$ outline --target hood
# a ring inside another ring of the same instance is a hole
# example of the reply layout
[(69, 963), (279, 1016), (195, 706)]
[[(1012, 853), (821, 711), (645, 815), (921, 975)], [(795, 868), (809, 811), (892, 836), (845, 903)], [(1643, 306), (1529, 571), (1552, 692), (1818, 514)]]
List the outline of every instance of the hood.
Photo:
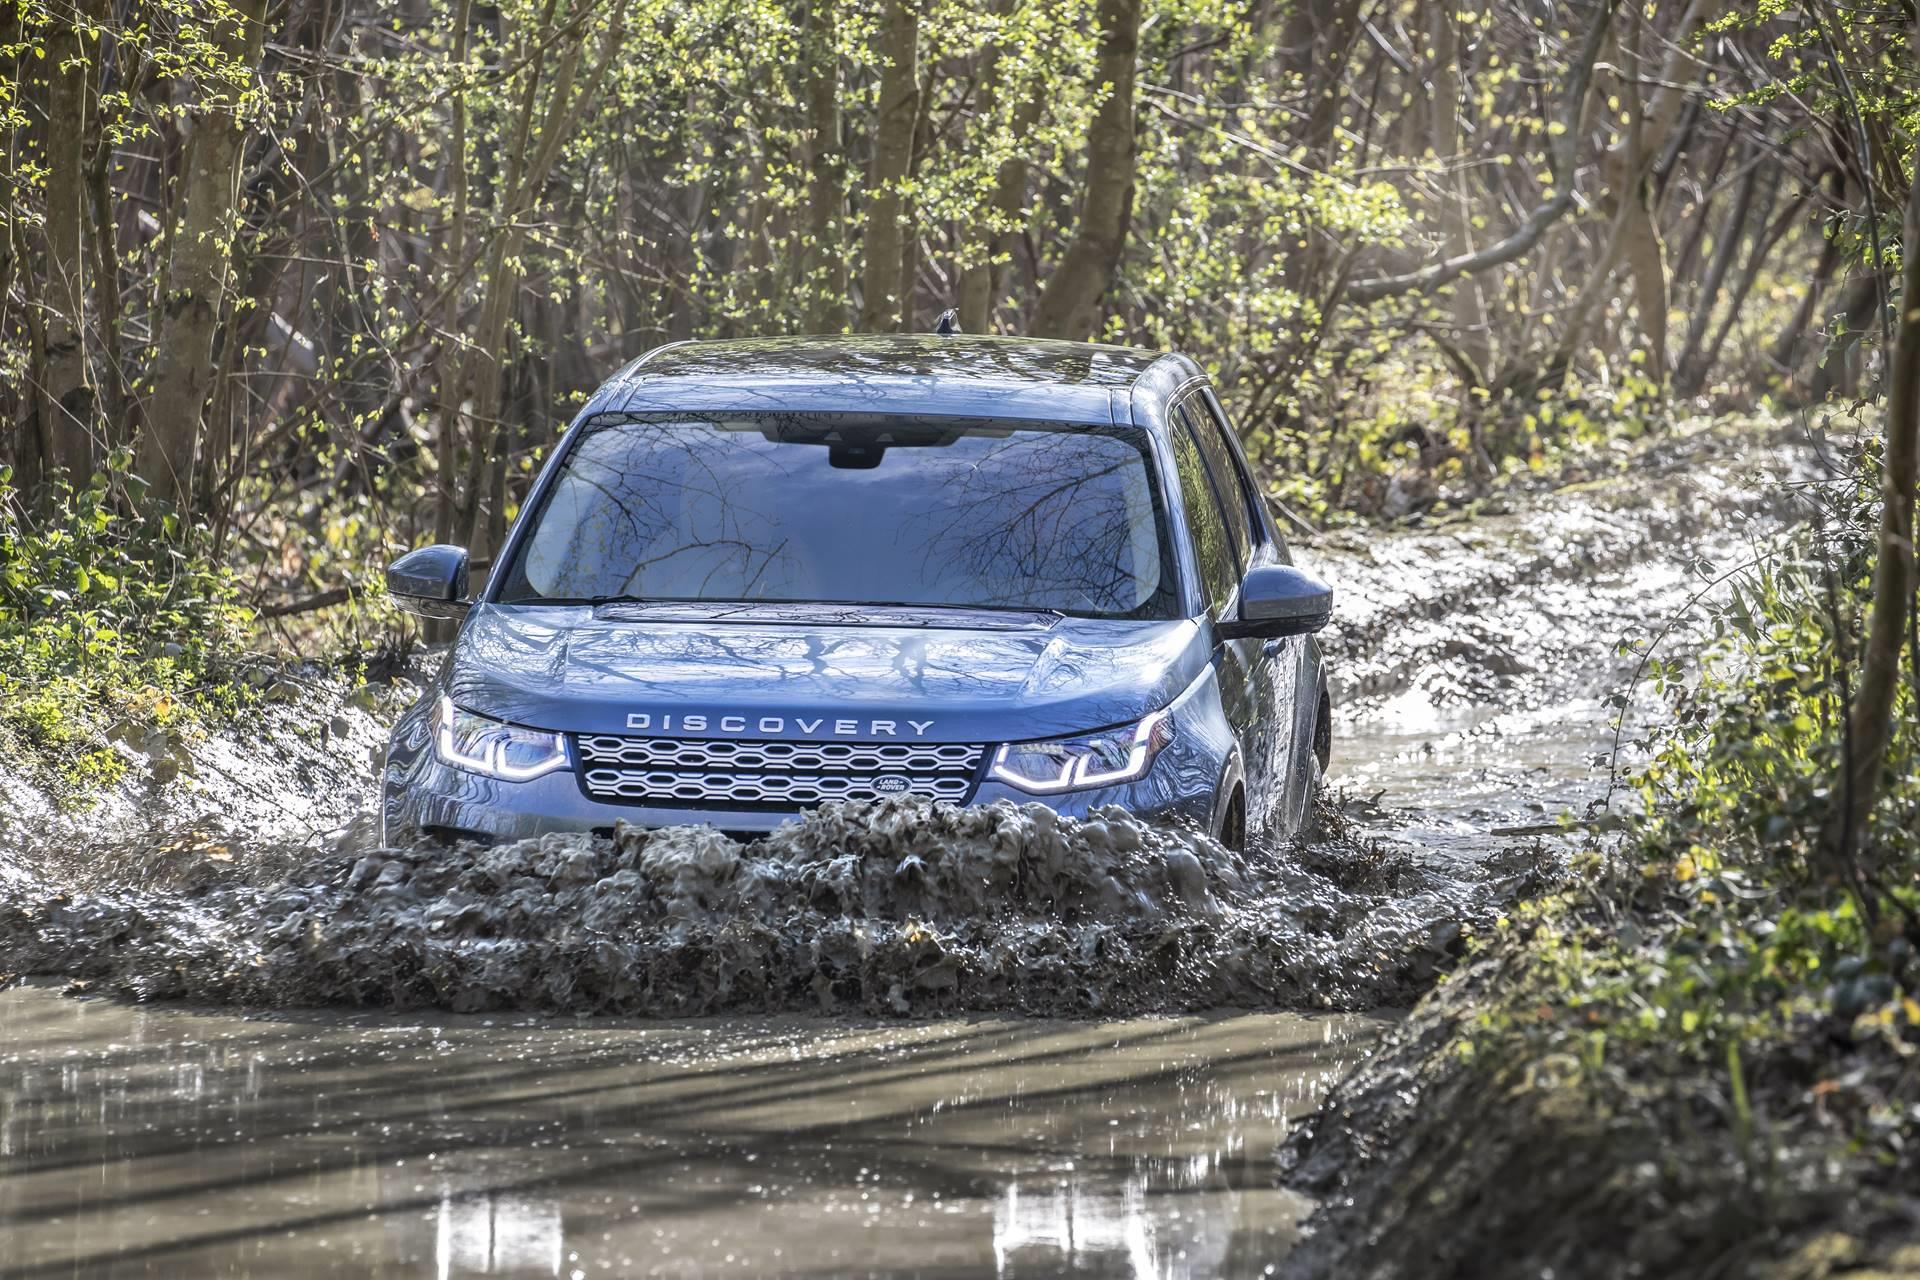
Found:
[(993, 742), (1060, 736), (1127, 723), (1167, 704), (1199, 675), (1208, 658), (1201, 629), (1191, 621), (1129, 622), (1037, 615), (793, 606), (721, 609), (679, 606), (544, 606), (479, 604), (461, 632), (445, 677), (455, 703), (484, 715), (543, 729), (667, 737), (868, 741)]

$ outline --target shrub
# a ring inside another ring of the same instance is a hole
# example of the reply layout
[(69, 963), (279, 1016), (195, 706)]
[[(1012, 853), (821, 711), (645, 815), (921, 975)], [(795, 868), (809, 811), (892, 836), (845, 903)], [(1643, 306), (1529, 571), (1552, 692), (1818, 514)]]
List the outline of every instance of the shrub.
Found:
[(128, 757), (111, 749), (114, 740), (150, 753), (200, 722), (235, 711), (249, 695), (231, 680), (251, 614), (237, 603), (234, 578), (211, 556), (208, 533), (169, 511), (151, 511), (136, 501), (140, 486), (127, 478), (125, 456), (117, 456), (84, 490), (63, 490), (41, 508), (32, 510), (12, 484), (10, 469), (0, 468), (0, 730), (49, 763), (77, 791), (119, 779)]

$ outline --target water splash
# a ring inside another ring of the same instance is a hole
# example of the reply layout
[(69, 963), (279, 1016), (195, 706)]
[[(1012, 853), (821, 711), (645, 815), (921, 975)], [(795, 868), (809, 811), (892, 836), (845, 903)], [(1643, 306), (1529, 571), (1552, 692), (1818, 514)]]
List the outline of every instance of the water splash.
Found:
[(1116, 808), (1074, 821), (1037, 805), (972, 808), (893, 799), (826, 805), (764, 840), (743, 845), (709, 828), (621, 829), (612, 839), (561, 835), (490, 847), (472, 845), (323, 853), (269, 884), (248, 880), (244, 860), (207, 862), (169, 887), (73, 890), (0, 906), (0, 953), (15, 970), (73, 975), (134, 998), (289, 1006), (328, 1004), (673, 1015), (721, 1011), (846, 1010), (887, 1015), (981, 1009), (1100, 1015), (1225, 1006), (1365, 1008), (1406, 998), (1426, 984), (1473, 922), (1546, 873), (1545, 857), (1527, 847), (1469, 870), (1428, 868), (1407, 849), (1327, 830), (1311, 845), (1233, 853), (1208, 838), (1146, 825)]

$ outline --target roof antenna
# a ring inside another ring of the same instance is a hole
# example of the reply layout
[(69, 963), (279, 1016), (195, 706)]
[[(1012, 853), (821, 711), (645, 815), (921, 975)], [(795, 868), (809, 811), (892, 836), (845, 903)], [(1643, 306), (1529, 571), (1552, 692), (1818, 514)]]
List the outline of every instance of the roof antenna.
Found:
[(934, 331), (936, 335), (943, 337), (949, 337), (962, 333), (956, 309), (949, 308), (941, 313), (935, 323)]

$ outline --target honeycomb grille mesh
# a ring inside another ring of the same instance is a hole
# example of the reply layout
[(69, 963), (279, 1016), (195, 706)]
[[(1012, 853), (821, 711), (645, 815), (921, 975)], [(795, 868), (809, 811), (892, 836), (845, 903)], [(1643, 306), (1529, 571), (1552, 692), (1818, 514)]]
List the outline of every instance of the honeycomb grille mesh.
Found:
[(873, 799), (902, 794), (963, 803), (971, 794), (986, 748), (972, 744), (868, 743), (696, 740), (582, 734), (578, 739), (584, 788), (594, 799), (661, 806), (768, 807), (800, 808), (828, 800)]

